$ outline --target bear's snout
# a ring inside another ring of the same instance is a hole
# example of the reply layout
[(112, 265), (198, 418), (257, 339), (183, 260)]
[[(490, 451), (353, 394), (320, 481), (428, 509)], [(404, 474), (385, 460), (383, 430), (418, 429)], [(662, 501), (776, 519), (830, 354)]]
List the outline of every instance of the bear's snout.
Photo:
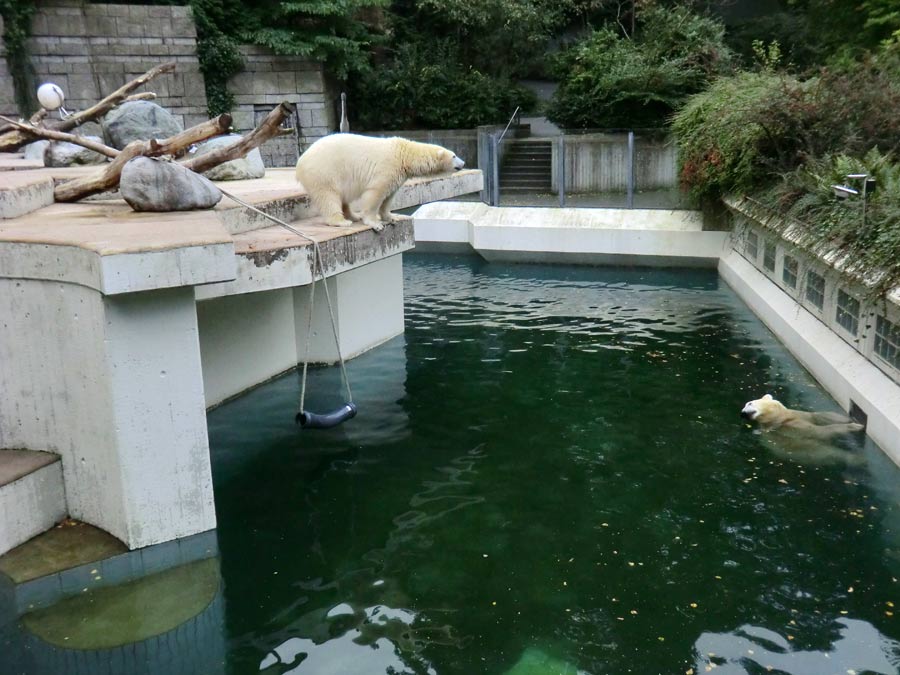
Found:
[(460, 170), (464, 168), (465, 164), (464, 160), (455, 155), (453, 157), (453, 164), (454, 170)]
[(755, 419), (758, 412), (751, 403), (747, 403), (743, 408), (740, 413), (742, 417), (751, 420)]

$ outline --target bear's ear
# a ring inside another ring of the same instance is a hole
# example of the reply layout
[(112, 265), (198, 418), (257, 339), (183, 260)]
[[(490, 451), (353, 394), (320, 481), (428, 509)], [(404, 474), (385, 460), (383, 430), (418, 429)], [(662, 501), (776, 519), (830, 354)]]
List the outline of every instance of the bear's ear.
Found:
[(770, 394), (765, 394), (762, 399), (763, 400), (773, 400), (773, 396)]

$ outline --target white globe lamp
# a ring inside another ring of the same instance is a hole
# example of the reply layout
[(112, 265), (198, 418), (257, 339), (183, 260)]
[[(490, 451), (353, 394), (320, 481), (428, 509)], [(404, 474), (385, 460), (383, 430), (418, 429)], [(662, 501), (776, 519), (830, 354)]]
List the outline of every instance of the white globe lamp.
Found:
[(37, 97), (39, 102), (42, 107), (49, 111), (57, 110), (62, 108), (65, 99), (63, 91), (59, 86), (53, 83), (44, 83), (37, 89)]

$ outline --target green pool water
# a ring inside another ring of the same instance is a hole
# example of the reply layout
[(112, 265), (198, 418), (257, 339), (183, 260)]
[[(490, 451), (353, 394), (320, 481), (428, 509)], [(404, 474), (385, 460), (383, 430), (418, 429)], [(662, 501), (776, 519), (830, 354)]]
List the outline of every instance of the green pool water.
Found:
[[(838, 410), (834, 403), (713, 272), (488, 264), (471, 257), (411, 255), (405, 259), (406, 334), (348, 363), (360, 416), (335, 430), (298, 432), (291, 421), (300, 383), (294, 373), (209, 413), (224, 592), (228, 672), (309, 675), (656, 673), (766, 673), (898, 673), (900, 545), (897, 502), (898, 472), (877, 448), (857, 437), (843, 443), (851, 462), (787, 456), (739, 419), (743, 402), (770, 392), (793, 408)], [(336, 368), (312, 371), (308, 408), (325, 410), (343, 400)]]
[[(857, 435), (819, 453), (790, 454), (747, 426), (738, 414), (746, 401), (770, 392), (790, 406), (814, 411), (839, 409), (714, 272), (488, 264), (476, 258), (413, 254), (405, 256), (406, 334), (347, 363), (359, 415), (336, 430), (299, 432), (293, 421), (300, 377), (293, 372), (208, 413), (220, 554), (210, 570), (219, 590), (199, 615), (163, 635), (107, 650), (81, 649), (71, 641), (87, 631), (117, 631), (104, 607), (134, 608), (130, 629), (157, 619), (153, 592), (190, 602), (196, 582), (178, 572), (112, 596), (84, 596), (0, 629), (0, 675), (245, 675), (600, 675), (604, 674), (847, 675), (900, 674), (900, 511), (900, 473), (878, 448)], [(344, 401), (337, 367), (311, 370), (307, 408), (323, 412)], [(113, 634), (86, 643), (117, 644)]]

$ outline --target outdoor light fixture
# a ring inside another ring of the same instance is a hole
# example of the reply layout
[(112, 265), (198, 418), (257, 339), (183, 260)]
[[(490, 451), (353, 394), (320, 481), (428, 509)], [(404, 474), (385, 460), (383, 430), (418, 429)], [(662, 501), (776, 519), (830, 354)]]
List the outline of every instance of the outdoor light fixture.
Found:
[(831, 185), (835, 196), (839, 199), (843, 200), (851, 196), (855, 196), (859, 195), (859, 191), (845, 185), (838, 185)]
[(867, 196), (875, 191), (876, 185), (876, 180), (865, 173), (857, 173), (855, 174), (847, 174), (845, 177), (848, 182), (861, 185), (861, 189), (857, 189), (846, 185), (831, 185), (832, 189), (836, 198), (840, 200), (845, 200), (849, 197), (862, 195), (862, 215), (863, 227), (865, 227), (866, 219)]
[(44, 83), (37, 89), (37, 97), (39, 102), (42, 107), (49, 111), (59, 110), (62, 116), (68, 116), (69, 113), (62, 107), (65, 99), (63, 89), (54, 83)]

